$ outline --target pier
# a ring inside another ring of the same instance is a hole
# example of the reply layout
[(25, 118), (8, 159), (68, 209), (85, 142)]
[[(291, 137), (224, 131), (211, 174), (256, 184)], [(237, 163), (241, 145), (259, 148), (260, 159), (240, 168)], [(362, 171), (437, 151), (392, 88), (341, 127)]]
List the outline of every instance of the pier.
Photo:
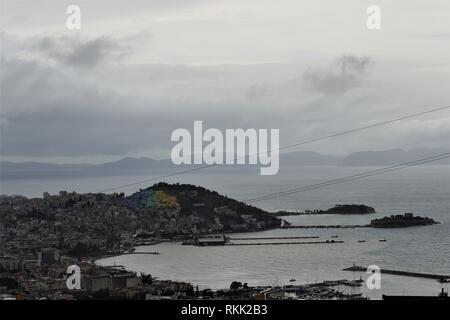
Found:
[(351, 228), (363, 228), (370, 227), (370, 225), (286, 225), (279, 228), (284, 229), (310, 229), (315, 228), (319, 229), (328, 228), (344, 228), (342, 229)]
[(230, 240), (269, 240), (288, 239), (316, 239), (320, 237), (318, 236), (289, 236), (285, 237), (257, 237), (239, 238), (227, 238)]
[[(394, 270), (384, 269), (380, 269), (381, 274), (382, 273), (396, 275), (414, 277), (425, 278), (439, 280), (446, 279), (450, 279), (450, 275), (433, 274), (425, 273), (412, 272), (406, 271)], [(345, 271), (349, 271), (366, 272), (367, 268), (361, 266), (353, 265), (353, 266), (346, 268), (342, 269)]]
[(121, 254), (123, 255), (134, 255), (145, 254), (143, 255), (147, 254), (156, 255), (160, 254), (159, 251), (154, 251), (152, 252), (129, 252)]
[(333, 244), (344, 243), (344, 241), (338, 240), (327, 240), (325, 241), (319, 241), (299, 242), (268, 242), (248, 243), (226, 243), (225, 246), (248, 246), (267, 245), (295, 245), (316, 244)]

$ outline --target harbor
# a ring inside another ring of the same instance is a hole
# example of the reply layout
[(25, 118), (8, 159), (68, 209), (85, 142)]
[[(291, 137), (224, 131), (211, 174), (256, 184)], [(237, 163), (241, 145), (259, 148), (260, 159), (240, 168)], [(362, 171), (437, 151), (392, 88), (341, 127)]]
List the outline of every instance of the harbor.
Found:
[[(306, 240), (311, 239), (319, 239), (319, 236), (292, 236), (270, 237), (237, 237), (231, 238), (224, 235), (220, 236), (208, 236), (198, 237), (191, 239), (183, 241), (181, 245), (209, 246), (252, 246), (275, 245), (295, 245), (318, 244), (335, 244), (344, 243), (344, 241), (332, 239), (312, 241), (282, 241), (278, 242), (266, 241), (269, 240), (298, 240), (302, 239)], [(261, 241), (259, 242), (245, 242), (247, 241)], [(242, 242), (231, 242), (233, 241), (244, 241)]]

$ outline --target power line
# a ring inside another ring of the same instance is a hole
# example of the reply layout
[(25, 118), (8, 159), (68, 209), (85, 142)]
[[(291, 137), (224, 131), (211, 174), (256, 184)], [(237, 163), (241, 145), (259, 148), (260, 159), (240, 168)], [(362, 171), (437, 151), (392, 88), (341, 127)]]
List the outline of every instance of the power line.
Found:
[(444, 106), (446, 107), (441, 107), (417, 113), (404, 116), (397, 118), (376, 123), (366, 126), (361, 127), (340, 132), (326, 136), (308, 140), (302, 142), (296, 143), (281, 147), (277, 150), (282, 150), (302, 145), (327, 139), (339, 136), (364, 130), (379, 126), (380, 126), (407, 119), (427, 114), (439, 111), (450, 108), (450, 106)]
[(337, 184), (355, 180), (372, 176), (382, 174), (415, 166), (447, 158), (450, 158), (450, 153), (445, 153), (443, 154), (437, 155), (412, 161), (406, 162), (383, 168), (368, 171), (357, 174), (335, 179), (329, 180), (324, 182), (291, 189), (283, 191), (249, 199), (242, 201), (249, 203), (262, 201), (272, 199), (274, 198), (287, 196), (293, 194), (316, 189)]
[(159, 180), (176, 176), (181, 175), (195, 171), (202, 169), (211, 167), (217, 165), (215, 164), (211, 165), (207, 165), (186, 170), (177, 172), (170, 174), (159, 176), (139, 181), (110, 188), (99, 191), (99, 193), (102, 193), (119, 189), (121, 189), (141, 184), (157, 180)]
[(293, 189), (287, 190), (273, 194), (270, 194), (252, 199), (244, 200), (250, 202), (255, 202), (284, 196), (305, 191), (317, 189), (328, 186), (371, 176), (390, 172), (426, 163), (443, 159), (450, 157), (450, 153), (444, 154), (414, 161), (400, 164), (390, 167), (364, 172), (356, 175), (335, 179), (321, 183)]
[[(323, 182), (299, 188), (291, 189), (284, 191), (254, 198), (245, 200), (246, 201), (251, 201), (256, 200), (270, 196), (282, 195), (283, 194), (290, 191), (313, 187), (320, 186), (334, 182), (339, 182), (339, 181), (361, 176), (363, 176), (374, 173), (379, 173), (377, 172), (383, 173), (383, 171), (393, 168), (401, 167), (402, 166), (415, 163), (419, 161), (423, 161), (421, 158), (420, 160), (416, 160), (399, 164), (393, 165), (394, 166), (387, 167), (371, 170), (353, 175), (330, 180)], [(440, 157), (447, 154), (442, 154), (435, 156), (434, 156), (430, 158)]]
[[(324, 136), (307, 140), (270, 150), (270, 152), (276, 151), (280, 151), (311, 143), (320, 141), (332, 138), (351, 133), (353, 133), (380, 126), (389, 124), (395, 122), (428, 114), (450, 108), (450, 106), (445, 106), (424, 111), (417, 113), (407, 115), (397, 118), (380, 122), (365, 126), (353, 129), (347, 130)], [(158, 180), (164, 179), (189, 173), (217, 166), (219, 164), (215, 163), (210, 165), (205, 165), (168, 174), (150, 178), (114, 187), (109, 188), (99, 191), (101, 193), (130, 187)], [(252, 155), (242, 157), (235, 160), (244, 159), (251, 157), (257, 156), (261, 153), (257, 153)]]

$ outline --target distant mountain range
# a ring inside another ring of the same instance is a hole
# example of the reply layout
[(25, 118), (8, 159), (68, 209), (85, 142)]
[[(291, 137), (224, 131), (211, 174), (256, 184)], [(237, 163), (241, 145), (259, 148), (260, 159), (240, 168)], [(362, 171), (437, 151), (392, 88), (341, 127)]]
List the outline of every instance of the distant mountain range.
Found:
[[(395, 149), (380, 151), (367, 151), (352, 153), (346, 156), (342, 157), (326, 155), (319, 153), (306, 151), (284, 154), (280, 155), (280, 169), (283, 166), (337, 166), (384, 166), (397, 164), (421, 159), (450, 152), (450, 149), (428, 148), (417, 148), (406, 151), (401, 149)], [(428, 163), (430, 165), (446, 165), (450, 164), (449, 158)]]
[[(412, 161), (440, 154), (448, 153), (449, 149), (425, 148), (417, 148), (407, 151), (400, 149), (394, 149), (383, 151), (368, 151), (353, 153), (342, 159), (341, 165), (346, 166), (383, 166)], [(445, 164), (449, 164), (449, 158), (429, 163), (430, 165)]]
[[(0, 177), (4, 179), (50, 177), (57, 176), (69, 177), (74, 176), (122, 174), (164, 169), (180, 169), (180, 166), (175, 166), (170, 159), (162, 160), (157, 160), (150, 158), (136, 158), (128, 157), (117, 161), (100, 164), (59, 164), (36, 162), (16, 162), (0, 161)], [(412, 161), (424, 158), (449, 152), (450, 150), (434, 148), (417, 148), (406, 151), (401, 149), (396, 149), (381, 151), (367, 151), (352, 153), (343, 157), (328, 155), (310, 151), (303, 151), (288, 153), (284, 153), (280, 155), (280, 168), (298, 166), (383, 166)], [(429, 163), (429, 165), (450, 165), (449, 158)], [(181, 168), (186, 168), (189, 166), (181, 166)]]

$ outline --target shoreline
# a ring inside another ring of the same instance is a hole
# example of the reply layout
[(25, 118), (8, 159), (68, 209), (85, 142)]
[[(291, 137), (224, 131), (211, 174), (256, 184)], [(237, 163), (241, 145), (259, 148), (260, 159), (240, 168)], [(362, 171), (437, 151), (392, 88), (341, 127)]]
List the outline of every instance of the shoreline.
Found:
[[(319, 276), (304, 280), (297, 281), (296, 279), (288, 280), (288, 276), (275, 285), (267, 283), (262, 283), (261, 281), (253, 279), (238, 278), (238, 281), (249, 283), (249, 288), (263, 288), (261, 287), (272, 288), (307, 287), (325, 284), (331, 282), (342, 282), (340, 281), (352, 282), (359, 281), (362, 285), (362, 297), (375, 300), (383, 300), (382, 296), (386, 294), (399, 293), (404, 284), (409, 284), (412, 282), (405, 280), (410, 276), (402, 274), (396, 274), (384, 273), (391, 278), (390, 282), (390, 287), (383, 287), (382, 291), (373, 292), (369, 295), (370, 291), (365, 286), (366, 279), (364, 275), (357, 277), (347, 277), (344, 275), (340, 275), (339, 271), (343, 271), (343, 269), (335, 269), (336, 273), (332, 274), (323, 273)], [(449, 283), (439, 283), (438, 279), (430, 277), (420, 277), (412, 276), (419, 281), (420, 285), (415, 284), (413, 287), (409, 287), (408, 292), (412, 291), (424, 296), (433, 296), (433, 288), (443, 288), (449, 291)], [(225, 285), (214, 285), (203, 283), (195, 282), (186, 278), (180, 278), (162, 277), (156, 276), (155, 279), (164, 282), (179, 282), (188, 283), (203, 290), (210, 290), (214, 292), (226, 291), (230, 289), (227, 281)], [(104, 265), (94, 264), (98, 267), (105, 268), (116, 268), (128, 272), (132, 272), (141, 275), (147, 273), (142, 271), (133, 270), (122, 265)], [(423, 287), (423, 280), (427, 282), (426, 287)], [(394, 285), (392, 288), (392, 280), (394, 280)], [(364, 268), (364, 274), (367, 272)], [(291, 280), (295, 280), (292, 284)], [(435, 274), (434, 276), (439, 276)]]

